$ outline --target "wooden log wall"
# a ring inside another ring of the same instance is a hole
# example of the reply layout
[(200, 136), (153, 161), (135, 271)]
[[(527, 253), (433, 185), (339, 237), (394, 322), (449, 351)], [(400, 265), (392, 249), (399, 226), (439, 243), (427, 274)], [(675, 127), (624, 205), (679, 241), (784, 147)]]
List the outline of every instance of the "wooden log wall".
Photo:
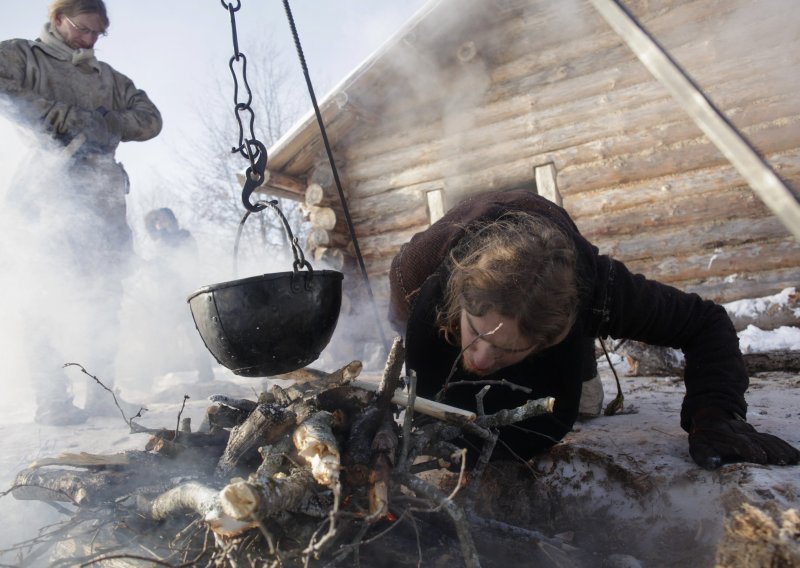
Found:
[[(488, 190), (533, 185), (535, 167), (552, 162), (563, 203), (586, 236), (601, 249), (651, 277), (720, 301), (769, 295), (800, 281), (800, 247), (733, 168), (587, 2), (554, 3), (544, 0), (509, 0), (497, 11), (494, 3), (471, 3), (472, 9), (482, 11), (481, 25), (464, 23), (462, 33), (437, 33), (436, 10), (420, 25), (414, 46), (398, 45), (379, 66), (380, 78), (352, 89), (372, 89), (377, 120), (354, 126), (336, 145), (346, 170), (349, 205), (376, 295), (385, 302), (389, 262), (402, 244), (429, 224), (426, 192), (443, 188), (450, 206), (464, 196)], [(792, 189), (800, 188), (800, 75), (800, 36), (793, 34), (785, 13), (742, 1), (664, 0), (625, 2), (629, 9), (687, 71)], [(331, 187), (310, 186), (306, 192), (308, 205), (336, 208)], [(328, 235), (314, 234), (315, 245), (352, 252), (338, 228)], [(737, 33), (747, 48), (730, 43)], [(463, 56), (468, 41), (475, 54)], [(776, 42), (774, 30), (788, 43)]]

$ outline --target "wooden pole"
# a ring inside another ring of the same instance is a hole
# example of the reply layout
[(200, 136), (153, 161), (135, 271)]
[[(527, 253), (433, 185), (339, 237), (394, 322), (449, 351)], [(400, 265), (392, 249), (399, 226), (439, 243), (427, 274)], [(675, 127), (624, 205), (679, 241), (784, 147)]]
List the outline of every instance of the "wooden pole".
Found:
[[(431, 400), (419, 397), (416, 397), (414, 403), (414, 411), (423, 414), (445, 421), (460, 423), (475, 421), (476, 417), (475, 413)], [(408, 407), (408, 394), (397, 388), (390, 402), (403, 407)], [(371, 392), (376, 392), (379, 387), (378, 383), (366, 380), (356, 379), (351, 384), (355, 386)]]
[(642, 63), (671, 94), (712, 142), (741, 174), (755, 192), (796, 238), (800, 239), (800, 204), (797, 198), (742, 136), (683, 71), (631, 15), (615, 0), (590, 0), (598, 12), (626, 43)]

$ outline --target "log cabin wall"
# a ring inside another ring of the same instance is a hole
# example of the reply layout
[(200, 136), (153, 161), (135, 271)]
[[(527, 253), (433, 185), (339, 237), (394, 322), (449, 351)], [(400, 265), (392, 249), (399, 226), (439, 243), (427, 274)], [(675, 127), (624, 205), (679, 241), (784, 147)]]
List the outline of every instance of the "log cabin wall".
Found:
[[(462, 197), (489, 190), (525, 187), (539, 191), (561, 201), (586, 237), (603, 251), (627, 263), (632, 270), (721, 302), (766, 295), (800, 284), (800, 246), (731, 165), (585, 0), (447, 0), (431, 3), (431, 8), (326, 101), (329, 133), (375, 297), (383, 311), (388, 293), (387, 268), (400, 246)], [(800, 33), (800, 8), (791, 0), (638, 0), (623, 4), (677, 61), (796, 194), (800, 185)], [(312, 229), (316, 259), (328, 259), (350, 273), (349, 285), (357, 288), (359, 279), (333, 182), (320, 165), (320, 147), (311, 124), (271, 151), (271, 168), (308, 180), (309, 211), (313, 222), (315, 206), (332, 210), (336, 218)]]

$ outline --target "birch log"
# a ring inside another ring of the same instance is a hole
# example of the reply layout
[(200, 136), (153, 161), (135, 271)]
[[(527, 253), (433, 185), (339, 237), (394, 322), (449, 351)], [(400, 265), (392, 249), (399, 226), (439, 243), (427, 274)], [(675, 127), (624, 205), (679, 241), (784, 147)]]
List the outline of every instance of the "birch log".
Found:
[(351, 244), (351, 239), (349, 234), (342, 233), (318, 227), (311, 227), (308, 233), (306, 240), (307, 248), (312, 251), (317, 248), (322, 247), (329, 247), (347, 249)]
[(211, 529), (218, 535), (228, 537), (236, 536), (256, 526), (255, 522), (238, 520), (225, 513), (222, 507), (219, 491), (199, 483), (189, 482), (175, 487), (151, 499), (141, 496), (137, 498), (137, 508), (140, 514), (154, 520), (163, 520), (186, 511), (191, 511), (201, 516)]
[(321, 228), (325, 230), (343, 233), (347, 231), (347, 227), (343, 212), (340, 209), (332, 207), (325, 207), (313, 206), (308, 209), (308, 217), (310, 222), (313, 227)]
[[(683, 376), (685, 361), (681, 352), (670, 348), (648, 345), (640, 342), (628, 341), (618, 351), (624, 355), (629, 366), (627, 376)], [(792, 350), (775, 350), (763, 352), (744, 353), (743, 358), (748, 375), (762, 372), (787, 372), (791, 373), (800, 372), (800, 351)]]
[(94, 504), (111, 494), (115, 479), (120, 480), (126, 476), (118, 472), (105, 471), (99, 472), (90, 472), (78, 470), (71, 470), (36, 468), (29, 468), (17, 473), (11, 493), (17, 500), (33, 500), (71, 502), (76, 505), (83, 505)]
[(320, 411), (307, 419), (296, 428), (292, 436), (294, 444), (298, 451), (300, 457), (304, 459), (311, 467), (311, 473), (315, 480), (322, 485), (333, 487), (338, 484), (341, 467), (340, 453), (337, 441), (332, 431), (332, 414), (325, 411)]
[(242, 521), (275, 515), (298, 508), (311, 493), (314, 487), (315, 483), (310, 471), (304, 468), (295, 468), (289, 476), (279, 473), (272, 476), (267, 484), (256, 484), (244, 481), (236, 481), (226, 486), (220, 493), (220, 501), (222, 510), (232, 518)]
[(328, 268), (332, 270), (342, 271), (344, 269), (346, 262), (346, 257), (344, 253), (341, 249), (324, 247), (319, 247), (314, 252), (315, 261), (323, 264)]

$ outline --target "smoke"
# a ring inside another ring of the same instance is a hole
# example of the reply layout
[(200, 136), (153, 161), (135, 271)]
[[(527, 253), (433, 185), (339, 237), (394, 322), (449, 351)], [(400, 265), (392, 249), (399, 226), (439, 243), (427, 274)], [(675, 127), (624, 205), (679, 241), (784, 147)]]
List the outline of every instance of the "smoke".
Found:
[[(68, 169), (69, 159), (62, 149), (23, 135), (19, 148), (28, 150), (14, 160), (3, 154), (2, 250), (0, 260), (3, 271), (2, 291), (3, 307), (2, 339), (5, 345), (13, 345), (6, 362), (15, 370), (13, 375), (3, 373), (6, 392), (42, 383), (33, 398), (61, 399), (71, 396), (70, 382), (58, 380), (64, 374), (59, 365), (74, 360), (100, 367), (107, 358), (111, 334), (98, 332), (109, 328), (110, 315), (106, 309), (115, 291), (113, 282), (121, 280), (111, 242), (121, 236), (102, 230), (102, 220), (90, 205), (95, 203), (97, 197), (88, 187), (114, 183), (95, 173), (85, 172), (85, 177), (72, 182)], [(99, 273), (103, 278), (91, 278)]]
[[(118, 191), (119, 179), (89, 170), (76, 172), (74, 160), (65, 154), (63, 147), (36, 136), (11, 114), (7, 105), (0, 109), (0, 314), (0, 340), (2, 356), (0, 411), (1, 455), (0, 486), (7, 490), (16, 475), (37, 457), (57, 455), (64, 451), (112, 452), (131, 447), (142, 449), (143, 439), (129, 436), (110, 395), (77, 367), (62, 368), (65, 363), (78, 363), (133, 406), (122, 405), (129, 418), (139, 406), (151, 407), (152, 415), (145, 414), (141, 421), (144, 425), (170, 426), (158, 417), (160, 403), (179, 404), (181, 397), (175, 395), (175, 382), (183, 383), (197, 403), (196, 414), (204, 411), (202, 397), (194, 387), (205, 381), (203, 391), (243, 393), (204, 347), (192, 319), (186, 297), (202, 286), (273, 271), (292, 269), (284, 253), (266, 249), (261, 256), (243, 256), (235, 272), (232, 251), (237, 227), (220, 227), (214, 237), (205, 236), (196, 247), (163, 245), (146, 232), (142, 215), (129, 206), (126, 220), (138, 235), (126, 265), (116, 262), (113, 245), (120, 235), (106, 229), (94, 206), (118, 205), (128, 198)], [(71, 401), (79, 408), (86, 408), (93, 393), (111, 407), (110, 427), (103, 421), (92, 421), (81, 427), (45, 427), (33, 423), (38, 406), (43, 400)], [(10, 494), (0, 499), (0, 511), (8, 518), (25, 518), (25, 522), (0, 532), (0, 549), (34, 536), (36, 529), (61, 517), (45, 503), (16, 500)], [(168, 374), (176, 374), (175, 381), (160, 382)], [(171, 205), (155, 202), (148, 209)], [(261, 385), (253, 379), (254, 390)]]
[[(97, 166), (76, 170), (74, 160), (65, 154), (64, 148), (34, 135), (12, 116), (6, 104), (0, 126), (0, 222), (0, 308), (3, 314), (0, 332), (4, 357), (0, 383), (5, 394), (0, 403), (2, 422), (31, 422), (37, 407), (36, 400), (74, 401), (76, 406), (85, 407), (90, 392), (103, 390), (77, 368), (62, 369), (63, 363), (80, 363), (107, 386), (117, 388), (126, 399), (126, 388), (148, 399), (131, 401), (145, 406), (150, 403), (157, 377), (167, 372), (188, 371), (196, 381), (199, 368), (208, 376), (208, 368), (217, 365), (197, 334), (187, 302), (188, 295), (201, 286), (269, 270), (269, 262), (240, 261), (239, 275), (234, 274), (231, 251), (236, 227), (230, 228), (230, 243), (220, 248), (161, 246), (143, 230), (144, 220), (128, 214), (127, 224), (142, 236), (124, 255), (124, 219), (113, 220), (117, 227), (107, 228), (109, 211), (124, 209), (125, 196), (121, 193), (117, 169)], [(113, 403), (109, 393), (98, 392)]]

